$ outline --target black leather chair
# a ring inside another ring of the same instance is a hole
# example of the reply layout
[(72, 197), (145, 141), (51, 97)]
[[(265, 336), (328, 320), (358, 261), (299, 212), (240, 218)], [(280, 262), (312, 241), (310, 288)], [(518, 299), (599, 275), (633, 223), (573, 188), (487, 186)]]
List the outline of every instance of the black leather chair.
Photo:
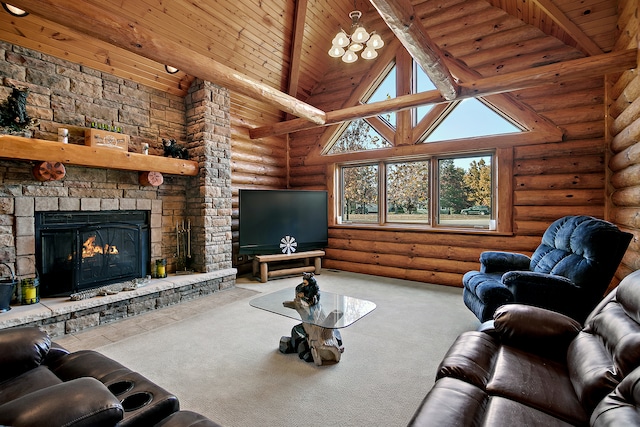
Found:
[(630, 242), (632, 235), (621, 231), (612, 223), (589, 216), (567, 216), (554, 221), (545, 232), (541, 243), (531, 257), (522, 254), (505, 252), (482, 252), (480, 259), (480, 271), (470, 271), (463, 276), (463, 301), (481, 322), (491, 319), (498, 306), (509, 303), (519, 303), (532, 305), (563, 313), (581, 322), (603, 296)]

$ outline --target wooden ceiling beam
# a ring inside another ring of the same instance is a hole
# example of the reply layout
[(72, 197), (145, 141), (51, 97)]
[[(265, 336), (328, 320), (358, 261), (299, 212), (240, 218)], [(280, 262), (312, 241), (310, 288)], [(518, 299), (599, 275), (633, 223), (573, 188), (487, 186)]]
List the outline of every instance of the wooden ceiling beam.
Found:
[(602, 49), (590, 38), (572, 21), (550, 0), (531, 0), (542, 10), (559, 26), (572, 38), (576, 41), (580, 49), (589, 55), (597, 55), (603, 53)]
[[(529, 69), (493, 77), (481, 78), (471, 81), (460, 83), (460, 91), (458, 99), (485, 96), (541, 86), (565, 83), (574, 80), (592, 78), (636, 68), (638, 49), (628, 49)], [(323, 126), (338, 124), (346, 121), (369, 117), (430, 104), (435, 104), (447, 102), (437, 89), (416, 94), (402, 96), (388, 100), (346, 108), (326, 113), (326, 122)], [(291, 120), (249, 130), (250, 137), (254, 139), (311, 129), (318, 127), (300, 119)]]
[(290, 65), (288, 77), (288, 94), (295, 97), (297, 93), (300, 73), (300, 66), (303, 44), (304, 30), (308, 0), (295, 0), (294, 24), (290, 59)]
[(413, 58), (421, 67), (446, 100), (456, 99), (458, 92), (458, 86), (447, 68), (444, 54), (436, 44), (431, 40), (409, 0), (370, 0), (388, 26)]
[(146, 28), (141, 24), (122, 15), (115, 9), (100, 8), (88, 2), (81, 2), (74, 0), (11, 0), (13, 5), (45, 19), (65, 26), (160, 63), (170, 64), (193, 76), (218, 84), (226, 88), (263, 101), (293, 115), (321, 126), (326, 120), (326, 114), (321, 110), (314, 107), (259, 81), (249, 77), (200, 53), (190, 50), (180, 42), (157, 36), (151, 29)]

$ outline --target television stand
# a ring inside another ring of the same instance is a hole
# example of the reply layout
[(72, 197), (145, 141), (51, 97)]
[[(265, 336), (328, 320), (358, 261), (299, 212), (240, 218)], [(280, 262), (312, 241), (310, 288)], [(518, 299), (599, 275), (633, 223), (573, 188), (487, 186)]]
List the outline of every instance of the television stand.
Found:
[[(307, 272), (312, 272), (319, 276), (321, 269), (321, 259), (326, 253), (322, 250), (313, 250), (315, 251), (297, 252), (289, 254), (281, 254), (259, 255), (254, 256), (253, 263), (253, 275), (259, 278), (262, 283), (266, 283), (269, 277), (273, 277), (297, 274)], [(269, 262), (276, 262), (289, 261), (298, 259), (304, 259), (304, 266), (300, 267), (278, 269), (278, 270), (269, 271)], [(313, 267), (310, 264), (310, 258), (314, 259)]]

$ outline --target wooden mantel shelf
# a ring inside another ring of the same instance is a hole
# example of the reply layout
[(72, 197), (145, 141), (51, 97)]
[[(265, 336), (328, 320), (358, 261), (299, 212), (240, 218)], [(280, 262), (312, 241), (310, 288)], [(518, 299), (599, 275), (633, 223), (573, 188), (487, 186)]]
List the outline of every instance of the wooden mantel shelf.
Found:
[(0, 135), (0, 158), (19, 160), (59, 162), (65, 164), (99, 168), (115, 169), (135, 171), (151, 171), (177, 175), (194, 176), (198, 174), (198, 163), (194, 161), (133, 153), (109, 148), (95, 147), (73, 144), (67, 144), (55, 141), (27, 138), (10, 135)]

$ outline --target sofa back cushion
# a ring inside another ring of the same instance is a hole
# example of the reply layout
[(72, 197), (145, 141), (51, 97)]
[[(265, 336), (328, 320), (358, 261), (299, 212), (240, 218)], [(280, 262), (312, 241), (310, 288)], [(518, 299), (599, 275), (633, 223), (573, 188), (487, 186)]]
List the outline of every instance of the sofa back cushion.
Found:
[(583, 330), (570, 344), (567, 355), (567, 363), (571, 380), (577, 395), (587, 411), (591, 412), (597, 403), (607, 394), (613, 390), (622, 379), (640, 365), (640, 270), (626, 277), (617, 288), (615, 296), (589, 316)]

